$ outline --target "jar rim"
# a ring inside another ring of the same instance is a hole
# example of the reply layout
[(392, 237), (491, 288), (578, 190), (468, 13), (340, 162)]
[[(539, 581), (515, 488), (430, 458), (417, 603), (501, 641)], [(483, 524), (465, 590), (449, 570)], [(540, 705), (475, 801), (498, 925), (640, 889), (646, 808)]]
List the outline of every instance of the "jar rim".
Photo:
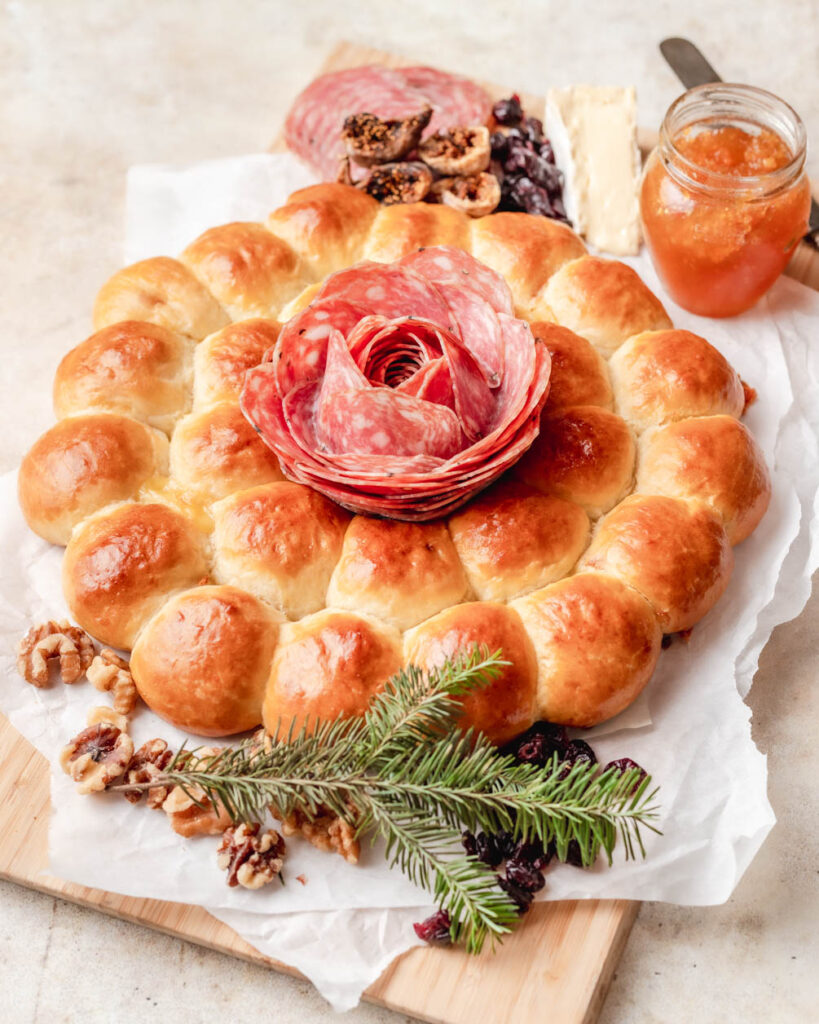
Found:
[[(677, 172), (681, 171), (688, 187), (705, 191), (716, 190), (748, 191), (765, 195), (781, 190), (797, 178), (805, 164), (807, 139), (804, 124), (798, 114), (788, 103), (769, 91), (745, 84), (717, 82), (697, 86), (681, 94), (668, 108), (660, 129), (660, 147), (670, 153)], [(720, 115), (730, 114), (761, 125), (775, 132), (793, 152), (793, 157), (788, 163), (773, 171), (743, 176), (705, 169), (683, 154), (673, 142), (680, 129)]]

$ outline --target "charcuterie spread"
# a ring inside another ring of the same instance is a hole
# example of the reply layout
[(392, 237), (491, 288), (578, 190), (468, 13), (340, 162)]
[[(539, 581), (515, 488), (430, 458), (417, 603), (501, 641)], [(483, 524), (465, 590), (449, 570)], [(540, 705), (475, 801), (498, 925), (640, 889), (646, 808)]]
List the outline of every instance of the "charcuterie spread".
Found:
[(615, 715), (631, 702), (652, 675), (664, 635), (690, 629), (718, 599), (731, 577), (732, 548), (753, 530), (766, 509), (770, 481), (758, 447), (740, 419), (750, 391), (707, 339), (673, 327), (662, 305), (628, 266), (590, 254), (568, 226), (551, 219), (506, 211), (475, 219), (441, 204), (384, 205), (352, 186), (326, 182), (297, 192), (264, 223), (232, 223), (206, 231), (178, 259), (152, 258), (115, 273), (96, 297), (94, 334), (63, 358), (53, 390), (59, 420), (32, 448), (20, 468), (19, 495), (27, 521), (43, 538), (66, 546), (62, 581), (72, 615), (96, 640), (132, 654), (130, 666), (137, 692), (158, 714), (199, 735), (229, 735), (266, 723), (359, 714), (402, 664), (432, 665), (471, 642), (502, 649), (509, 664), (466, 717), (500, 743), (541, 719), (584, 728)]
[[(392, 69), (371, 65), (321, 76), (299, 95), (286, 121), (287, 144), (328, 180), (295, 192), (263, 222), (234, 222), (207, 229), (178, 256), (146, 259), (113, 273), (95, 299), (93, 334), (64, 355), (53, 383), (57, 423), (35, 442), (19, 469), (19, 501), (30, 528), (64, 550), (61, 582), (72, 620), (34, 624), (18, 645), (19, 673), (34, 687), (48, 686), (50, 663), (70, 685), (84, 677), (112, 698), (62, 750), (59, 763), (83, 794), (110, 792), (163, 810), (179, 835), (221, 835), (216, 859), (230, 886), (258, 889), (280, 876), (291, 835), (357, 863), (363, 833), (382, 837), (393, 863), (434, 892), (439, 910), (415, 929), (426, 942), (463, 941), (472, 952), (510, 930), (546, 882), (542, 873), (552, 858), (587, 868), (621, 839), (628, 857), (658, 816), (649, 773), (626, 757), (599, 766), (590, 744), (566, 731), (596, 726), (625, 710), (649, 683), (663, 648), (695, 627), (730, 585), (734, 547), (750, 535), (766, 512), (772, 488), (761, 450), (740, 418), (757, 395), (706, 338), (674, 327), (662, 303), (627, 264), (588, 251), (582, 239), (621, 255), (639, 247), (635, 97), (629, 89), (577, 87), (550, 92), (546, 131), (515, 95), (495, 102), (470, 80), (421, 66)], [(233, 746), (173, 750), (158, 736), (135, 749), (128, 722), (140, 698), (158, 716), (199, 738), (253, 733)], [(282, 833), (262, 826), (271, 814)]]

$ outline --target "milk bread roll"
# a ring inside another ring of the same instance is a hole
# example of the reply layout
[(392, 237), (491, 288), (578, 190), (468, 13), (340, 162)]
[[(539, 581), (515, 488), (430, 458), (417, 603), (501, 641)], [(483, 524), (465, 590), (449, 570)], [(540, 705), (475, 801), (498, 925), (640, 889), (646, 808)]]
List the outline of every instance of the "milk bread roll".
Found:
[(127, 650), (131, 648), (139, 630), (173, 593), (202, 582), (208, 572), (203, 537), (186, 517), (163, 504), (124, 503), (106, 508), (86, 519), (75, 529), (67, 546), (62, 568), (63, 590), (72, 615), (79, 625), (104, 644)]
[(341, 555), (344, 535), (351, 518), (349, 513), (311, 488), (285, 481), (244, 490), (221, 500), (214, 506), (214, 577), (217, 581), (240, 586), (283, 611), (288, 618), (297, 619), (322, 609), (332, 573)]
[(554, 320), (590, 341), (605, 356), (610, 355), (628, 338), (639, 332), (671, 328), (672, 324), (663, 306), (634, 270), (619, 261), (584, 255), (562, 266), (549, 280), (543, 296), (544, 302)]
[(190, 408), (191, 399), (193, 346), (190, 340), (163, 327), (146, 322), (129, 320), (121, 322), (100, 330), (70, 351), (59, 364), (54, 381), (54, 409), (58, 418), (89, 410), (109, 411), (131, 416), (169, 433), (175, 421)]
[(561, 408), (551, 414), (547, 407), (541, 417), (540, 433), (530, 449), (513, 470), (515, 476), (539, 490), (579, 504), (591, 518), (596, 518), (611, 508), (632, 489), (635, 468), (636, 444), (630, 429), (621, 417), (605, 409), (591, 406)]
[(650, 604), (636, 591), (619, 580), (600, 573), (585, 572), (563, 579), (511, 603), (510, 607), (519, 614), (533, 644), (538, 666), (537, 717), (558, 724), (577, 727), (590, 727), (613, 717), (626, 708), (638, 695), (651, 677), (661, 650), (662, 631)]
[(505, 601), (542, 586), (568, 573), (588, 545), (590, 531), (589, 518), (579, 505), (540, 492), (518, 481), (505, 479), (488, 489), (449, 519), (450, 533), (474, 593), (483, 601)]
[(75, 526), (106, 505), (130, 498), (148, 478), (168, 472), (168, 443), (165, 435), (129, 417), (105, 413), (91, 413), (61, 420), (38, 439), (22, 461), (18, 477), (18, 498), (28, 525), (44, 539), (55, 544), (66, 545)]
[(696, 416), (722, 414), (739, 417), (745, 407), (745, 394), (740, 378), (723, 356), (703, 338), (683, 329), (640, 333), (629, 339), (610, 360), (610, 368), (617, 410), (637, 431)]
[(463, 715), (459, 723), (464, 730), (470, 727), (482, 732), (495, 744), (503, 744), (529, 727), (535, 719), (537, 668), (532, 644), (517, 613), (502, 604), (490, 602), (477, 602), (457, 605), (443, 611), (406, 633), (404, 639), (404, 661), (425, 670), (439, 668), (446, 658), (456, 659), (476, 646), (484, 646), (492, 653), (499, 650), (507, 665), (502, 666), (498, 677), (487, 686), (473, 691), (462, 699)]
[(726, 414), (686, 419), (658, 428), (650, 428), (641, 436), (637, 488), (639, 492), (696, 499), (710, 506), (721, 518), (730, 543), (736, 545), (750, 535), (763, 517), (770, 501), (771, 489), (770, 475), (761, 450), (748, 429), (739, 421)]
[(326, 609), (282, 627), (280, 642), (273, 660), (263, 705), (263, 719), (266, 730), (275, 736), (278, 727), (284, 735), (291, 729), (315, 726), (316, 722), (363, 714), (387, 681), (401, 666), (401, 639), (398, 631), (370, 616), (334, 609)]
[(545, 287), (550, 278), (566, 263), (584, 255), (586, 251), (585, 245), (570, 228), (554, 220), (517, 212), (501, 212), (474, 220), (471, 225), (472, 237), (471, 254), (505, 277), (512, 292), (516, 307), (520, 313), (533, 319), (553, 319), (542, 314), (544, 303)]
[(139, 694), (153, 711), (177, 727), (204, 736), (225, 736), (243, 732), (259, 725), (266, 683), (279, 634), (281, 616), (272, 608), (238, 587), (207, 585), (184, 591), (165, 603), (141, 633), (133, 649), (130, 666)]
[(284, 479), (276, 456), (264, 443), (235, 403), (224, 402), (187, 415), (178, 424), (171, 439), (170, 450), (171, 475), (179, 486), (204, 501), (212, 501), (242, 489)]
[(227, 401), (238, 402), (247, 370), (261, 363), (266, 352), (275, 345), (281, 326), (276, 320), (265, 318), (251, 318), (231, 324), (207, 338), (196, 347), (194, 355), (194, 380), (193, 405), (196, 410), (218, 402)]
[(252, 222), (235, 222), (208, 229), (185, 249), (180, 259), (217, 299), (232, 320), (274, 316), (278, 309), (302, 290), (312, 278), (292, 248), (260, 224)]
[(733, 552), (720, 520), (716, 513), (700, 502), (652, 495), (634, 494), (624, 500), (600, 521), (589, 548), (581, 560), (581, 567), (594, 569), (616, 576), (640, 592), (652, 605), (664, 632), (669, 633), (689, 629), (709, 611), (726, 589), (733, 566)]
[(103, 286), (97, 296), (94, 308), (93, 321), (96, 330), (127, 320), (148, 321), (199, 341), (229, 323), (229, 317), (206, 287), (179, 261), (168, 257), (156, 257), (135, 263), (116, 272)]
[(315, 278), (320, 280), (339, 268), (352, 265), (364, 258), (363, 248), (377, 214), (383, 209), (377, 201), (362, 191), (340, 184), (330, 182), (301, 189), (292, 194), (285, 205), (271, 213), (267, 220), (267, 228), (284, 241), (301, 256)]
[(367, 612), (403, 631), (440, 610), (464, 599), (468, 591), (468, 581), (445, 523), (439, 520), (419, 523), (355, 516), (346, 531), (341, 556), (331, 579), (327, 595), (327, 606)]

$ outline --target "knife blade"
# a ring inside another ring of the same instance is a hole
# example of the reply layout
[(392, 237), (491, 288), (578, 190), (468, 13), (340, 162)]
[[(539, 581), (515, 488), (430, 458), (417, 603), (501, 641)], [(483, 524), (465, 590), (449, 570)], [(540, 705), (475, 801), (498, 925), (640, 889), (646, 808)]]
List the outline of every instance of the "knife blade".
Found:
[[(703, 84), (721, 82), (721, 78), (697, 47), (690, 41), (681, 37), (671, 37), (662, 41), (659, 45), (662, 55), (685, 87), (689, 89)], [(819, 248), (816, 237), (819, 232), (819, 203), (812, 197), (809, 219), (809, 229), (803, 239), (815, 248)]]
[(674, 37), (663, 40), (660, 44), (660, 50), (667, 62), (685, 87), (689, 89), (702, 84), (721, 82), (721, 78), (695, 45), (687, 39), (679, 37)]

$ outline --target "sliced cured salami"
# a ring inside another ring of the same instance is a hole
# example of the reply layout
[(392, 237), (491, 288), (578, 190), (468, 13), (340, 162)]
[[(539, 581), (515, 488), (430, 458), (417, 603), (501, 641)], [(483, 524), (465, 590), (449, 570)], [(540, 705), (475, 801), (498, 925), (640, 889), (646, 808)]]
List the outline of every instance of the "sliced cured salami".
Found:
[(351, 114), (368, 112), (383, 118), (404, 119), (431, 105), (433, 114), (425, 134), (453, 126), (485, 123), (491, 111), (491, 100), (484, 90), (469, 79), (426, 67), (390, 69), (379, 65), (369, 65), (328, 73), (317, 78), (296, 98), (288, 114), (285, 125), (285, 139), (288, 147), (314, 167), (327, 180), (335, 180), (343, 151), (340, 136), (345, 118)]
[(416, 259), (388, 265), (365, 263), (330, 276), (311, 305), (283, 327), (271, 361), (247, 373), (241, 408), (279, 458), (286, 476), (313, 487), (354, 511), (413, 520), (429, 519), (448, 513), (490, 483), (522, 455), (538, 435), (540, 411), (548, 393), (550, 361), (546, 346), (534, 338), (528, 324), (509, 313), (511, 302), (495, 273), (464, 252), (442, 248), (424, 250)]

